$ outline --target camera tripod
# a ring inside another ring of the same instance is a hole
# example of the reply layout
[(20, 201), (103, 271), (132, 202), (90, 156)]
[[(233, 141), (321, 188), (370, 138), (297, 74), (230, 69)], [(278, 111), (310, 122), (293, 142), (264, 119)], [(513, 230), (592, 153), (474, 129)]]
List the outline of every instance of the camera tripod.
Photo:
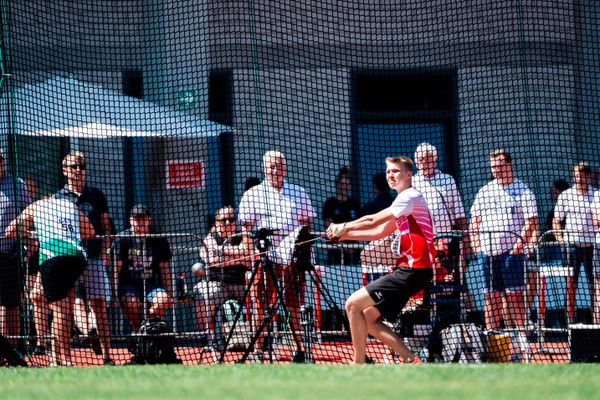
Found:
[[(296, 274), (302, 274), (307, 275), (312, 285), (318, 292), (332, 312), (334, 317), (342, 324), (346, 332), (350, 332), (348, 321), (342, 310), (339, 309), (335, 300), (323, 282), (320, 275), (316, 271), (315, 267), (311, 261), (311, 245), (320, 238), (310, 233), (307, 227), (303, 227), (300, 231), (296, 240), (293, 258), (294, 270)], [(310, 363), (315, 361), (312, 353), (313, 342), (314, 318), (312, 306), (302, 306), (300, 314), (302, 318), (300, 322), (304, 329), (303, 343), (305, 350), (305, 362)]]
[[(273, 264), (268, 255), (271, 247), (271, 242), (269, 238), (275, 233), (271, 230), (263, 228), (258, 231), (253, 237), (255, 247), (258, 252), (258, 258), (254, 261), (251, 275), (244, 291), (244, 298), (247, 299), (252, 289), (253, 285), (262, 285), (263, 316), (254, 333), (249, 344), (244, 353), (240, 362), (245, 362), (248, 358), (250, 351), (255, 347), (256, 343), (266, 329), (266, 336), (265, 341), (270, 360), (273, 361), (273, 319), (275, 318), (279, 305), (283, 310), (285, 321), (289, 321), (290, 315), (284, 301), (284, 295), (283, 290), (279, 284), (274, 268)], [(240, 320), (242, 312), (241, 306), (235, 315), (231, 329), (227, 336), (222, 349), (220, 357), (220, 361), (222, 364), (227, 349), (231, 340), (237, 324)], [(301, 350), (301, 345), (294, 327), (290, 322), (290, 329), (296, 345), (297, 352)], [(270, 292), (269, 288), (273, 288), (275, 297), (274, 299), (270, 298), (274, 295)], [(258, 282), (257, 276), (262, 277), (262, 282)]]
[[(342, 313), (329, 293), (324, 287), (310, 260), (310, 245), (319, 238), (309, 233), (308, 227), (302, 227), (298, 233), (294, 246), (292, 261), (287, 268), (291, 268), (290, 279), (283, 288), (279, 284), (272, 261), (268, 255), (271, 243), (268, 237), (272, 236), (273, 232), (262, 228), (255, 236), (255, 247), (259, 252), (259, 256), (254, 262), (251, 276), (245, 289), (244, 298), (248, 296), (253, 285), (262, 284), (263, 291), (264, 311), (262, 319), (256, 328), (251, 340), (239, 362), (245, 362), (260, 336), (266, 331), (265, 341), (270, 361), (273, 362), (273, 322), (280, 306), (283, 311), (285, 321), (290, 321), (289, 325), (296, 349), (296, 355), (302, 354), (304, 356), (292, 358), (293, 362), (313, 362), (312, 351), (312, 333), (314, 326), (314, 320), (312, 314), (312, 307), (300, 305), (300, 322), (304, 335), (300, 336), (295, 327), (285, 303), (285, 293), (294, 289), (295, 295), (302, 297), (299, 290), (303, 290), (307, 271), (312, 283), (317, 287), (323, 297), (340, 318), (347, 325)], [(220, 363), (224, 361), (225, 352), (232, 338), (235, 327), (241, 317), (242, 309), (240, 308), (235, 317), (231, 329), (226, 338), (220, 357)], [(263, 282), (254, 282), (260, 270)], [(274, 290), (275, 299), (268, 289), (268, 282)], [(305, 352), (301, 352), (304, 346)]]

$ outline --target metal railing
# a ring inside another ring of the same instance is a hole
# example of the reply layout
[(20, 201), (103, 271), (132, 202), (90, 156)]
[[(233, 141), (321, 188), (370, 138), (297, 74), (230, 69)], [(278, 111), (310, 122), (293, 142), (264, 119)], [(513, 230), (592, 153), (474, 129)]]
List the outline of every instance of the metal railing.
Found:
[[(577, 295), (577, 286), (580, 294), (586, 287), (573, 282), (574, 269), (567, 259), (569, 252), (579, 251), (594, 252), (594, 243), (583, 243), (555, 240), (554, 234), (566, 231), (547, 231), (541, 235), (537, 242), (527, 247), (527, 260), (520, 279), (524, 302), (512, 305), (512, 312), (525, 313), (537, 305), (538, 317), (533, 329), (526, 324), (504, 326), (493, 330), (493, 334), (509, 336), (514, 340), (514, 334), (527, 335), (533, 347), (528, 345), (520, 351), (526, 362), (539, 355), (568, 353), (567, 336), (570, 324), (577, 321), (576, 309), (578, 305), (585, 309), (593, 304), (593, 297)], [(342, 335), (349, 335), (343, 325), (337, 327), (325, 326), (326, 315), (331, 307), (322, 299), (322, 288), (330, 292), (336, 307), (343, 311), (345, 300), (356, 290), (368, 282), (388, 272), (391, 257), (377, 252), (387, 250), (385, 246), (374, 253), (370, 259), (366, 259), (364, 250), (372, 249), (369, 244), (362, 242), (341, 243), (318, 240), (314, 242), (312, 258), (316, 272), (320, 278), (319, 283), (309, 282), (306, 289), (304, 306), (314, 311), (314, 318), (309, 318), (316, 343), (320, 343), (322, 338), (337, 332)], [(497, 277), (492, 271), (493, 256), (501, 251), (488, 246), (486, 256), (470, 253), (469, 239), (476, 235), (491, 242), (501, 236), (513, 243), (524, 240), (517, 233), (509, 231), (464, 231), (439, 232), (435, 240), (456, 241), (458, 248), (452, 256), (455, 272), (453, 276), (454, 281), (438, 281), (431, 288), (431, 325), (439, 321), (450, 302), (456, 302), (458, 317), (452, 323), (473, 322), (473, 315), (482, 315), (486, 319), (485, 299), (487, 290), (495, 286)], [(167, 233), (144, 235), (108, 235), (112, 241), (149, 238), (169, 240), (172, 256), (170, 265), (171, 287), (166, 289), (173, 298), (173, 304), (166, 318), (173, 326), (172, 336), (182, 344), (192, 341), (196, 347), (200, 343), (207, 343), (207, 332), (198, 328), (196, 318), (196, 301), (191, 290), (196, 280), (191, 271), (191, 267), (198, 259), (203, 238), (193, 233)], [(126, 331), (120, 304), (112, 303), (110, 307), (111, 336), (118, 345), (120, 339), (137, 338), (137, 326)], [(327, 264), (327, 253), (331, 250), (360, 253), (359, 264), (354, 263)], [(185, 271), (188, 296), (177, 298), (177, 279)], [(109, 271), (112, 285), (117, 269), (118, 253), (110, 251)], [(564, 321), (550, 322), (549, 310), (558, 310), (564, 313)], [(247, 315), (253, 312), (251, 303), (240, 305), (246, 308)], [(25, 318), (30, 319), (31, 308), (27, 302)], [(26, 334), (19, 339), (34, 339), (33, 335)], [(536, 286), (529, 285), (533, 276)], [(117, 295), (117, 288), (113, 287), (112, 294)], [(50, 335), (38, 339), (53, 339)], [(148, 306), (144, 295), (144, 307)], [(551, 282), (557, 279), (561, 282)]]
[[(535, 353), (546, 354), (561, 354), (568, 351), (567, 346), (557, 346), (556, 342), (567, 342), (570, 326), (578, 321), (577, 311), (580, 304), (584, 310), (590, 308), (590, 314), (581, 318), (585, 322), (590, 323), (595, 319), (594, 312), (594, 291), (593, 286), (595, 241), (594, 233), (563, 230), (549, 230), (541, 235), (536, 245), (536, 277), (538, 301), (538, 319), (535, 324), (538, 348)], [(587, 281), (589, 293), (583, 296), (579, 295), (585, 288), (579, 283), (583, 278), (583, 284)], [(583, 240), (577, 240), (577, 236), (583, 235)], [(578, 273), (580, 268), (587, 274)]]

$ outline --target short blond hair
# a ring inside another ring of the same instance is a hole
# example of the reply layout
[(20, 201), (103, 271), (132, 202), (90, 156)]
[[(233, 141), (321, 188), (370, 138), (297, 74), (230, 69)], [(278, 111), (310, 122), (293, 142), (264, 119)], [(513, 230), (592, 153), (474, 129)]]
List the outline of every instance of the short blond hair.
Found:
[(85, 163), (85, 156), (83, 152), (79, 151), (72, 151), (65, 156), (62, 161), (62, 167), (66, 167), (69, 162), (74, 160), (79, 161)]
[(388, 157), (385, 159), (386, 163), (390, 163), (397, 164), (401, 165), (405, 170), (412, 172), (413, 170), (413, 164), (412, 160), (408, 157), (402, 156), (398, 156), (400, 157)]

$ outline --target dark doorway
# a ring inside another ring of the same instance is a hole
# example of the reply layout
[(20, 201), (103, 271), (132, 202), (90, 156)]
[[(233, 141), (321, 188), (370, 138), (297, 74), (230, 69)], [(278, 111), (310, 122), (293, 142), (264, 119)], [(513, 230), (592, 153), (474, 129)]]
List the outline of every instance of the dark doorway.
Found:
[(353, 155), (354, 171), (360, 171), (360, 176), (355, 176), (356, 181), (357, 195), (362, 205), (374, 198), (371, 180), (372, 176), (385, 170), (384, 157), (405, 155), (413, 159), (415, 147), (422, 142), (429, 142), (438, 148), (439, 168), (454, 175), (457, 171), (455, 140), (456, 94), (455, 71), (356, 71), (353, 76)]

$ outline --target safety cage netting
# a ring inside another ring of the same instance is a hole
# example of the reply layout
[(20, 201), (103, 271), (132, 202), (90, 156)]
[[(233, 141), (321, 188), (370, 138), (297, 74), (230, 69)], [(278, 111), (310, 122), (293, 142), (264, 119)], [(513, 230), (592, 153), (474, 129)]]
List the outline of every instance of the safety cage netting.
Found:
[[(349, 363), (366, 348), (366, 360), (376, 363), (433, 362), (558, 362), (595, 361), (598, 356), (600, 273), (595, 247), (600, 214), (598, 136), (600, 67), (599, 5), (592, 1), (281, 1), (193, 1), (189, 0), (47, 1), (2, 1), (0, 217), (0, 364), (37, 366), (169, 363)], [(432, 270), (427, 282), (411, 283), (380, 299), (375, 289), (399, 274), (413, 274)]]

